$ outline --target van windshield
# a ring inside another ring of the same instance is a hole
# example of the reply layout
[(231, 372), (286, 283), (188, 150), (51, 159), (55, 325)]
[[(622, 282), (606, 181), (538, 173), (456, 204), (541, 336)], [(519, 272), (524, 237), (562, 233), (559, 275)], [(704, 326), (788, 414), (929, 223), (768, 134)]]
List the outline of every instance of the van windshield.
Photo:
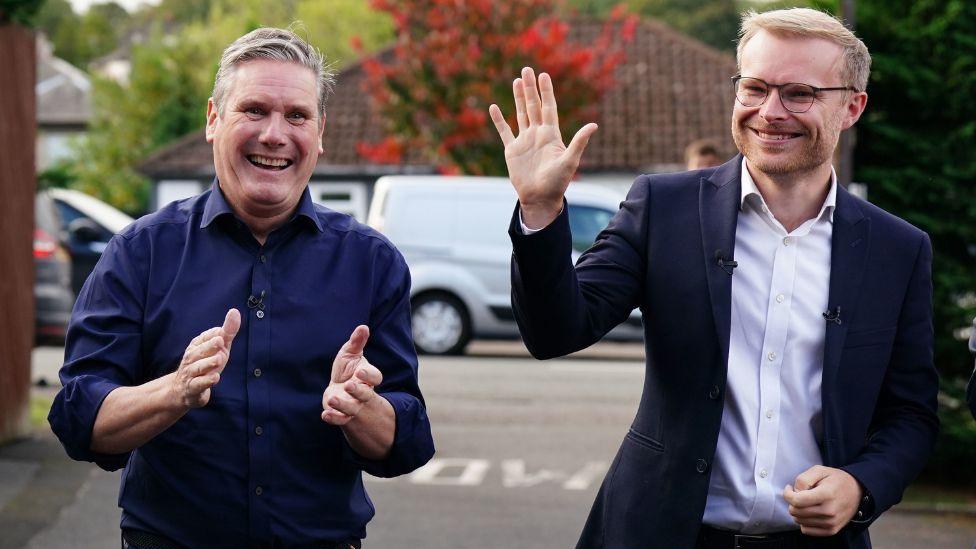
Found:
[(614, 213), (606, 209), (588, 206), (570, 205), (568, 214), (572, 239), (572, 246), (574, 250), (581, 253), (590, 247), (594, 242), (597, 236), (608, 224)]

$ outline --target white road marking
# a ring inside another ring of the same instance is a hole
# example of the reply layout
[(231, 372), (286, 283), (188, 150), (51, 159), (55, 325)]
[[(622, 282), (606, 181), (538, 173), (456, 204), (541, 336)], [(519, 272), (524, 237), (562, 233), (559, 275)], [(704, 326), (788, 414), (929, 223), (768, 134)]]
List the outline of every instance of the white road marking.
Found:
[(595, 481), (599, 481), (605, 474), (609, 467), (609, 462), (605, 461), (591, 461), (586, 463), (582, 469), (577, 472), (563, 483), (562, 487), (567, 490), (586, 490)]
[(550, 481), (559, 480), (566, 477), (566, 473), (545, 469), (541, 469), (536, 472), (531, 474), (526, 474), (525, 460), (515, 459), (503, 460), (501, 463), (503, 483), (503, 487), (510, 488), (529, 487)]
[[(440, 458), (432, 460), (409, 475), (410, 482), (414, 484), (457, 486), (473, 486), (481, 484), (490, 466), (490, 461), (481, 459), (451, 458)], [(445, 470), (449, 471), (453, 469), (459, 469), (454, 475), (444, 475)]]

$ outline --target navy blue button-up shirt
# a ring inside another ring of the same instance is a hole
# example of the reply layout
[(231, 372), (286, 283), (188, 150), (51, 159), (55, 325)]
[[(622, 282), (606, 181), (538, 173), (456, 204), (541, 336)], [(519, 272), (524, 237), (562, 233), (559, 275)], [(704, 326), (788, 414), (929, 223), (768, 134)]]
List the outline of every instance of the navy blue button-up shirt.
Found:
[[(48, 421), (72, 458), (91, 461), (110, 471), (125, 466), (119, 498), (123, 527), (150, 531), (191, 547), (303, 546), (326, 540), (363, 537), (374, 510), (364, 488), (360, 471), (383, 477), (407, 473), (429, 460), (434, 450), (418, 377), (409, 321), (409, 273), (401, 256), (385, 238), (349, 217), (313, 204), (307, 188), (291, 221), (271, 233), (262, 247), (234, 214), (215, 183), (213, 190), (168, 206), (133, 223), (111, 241), (78, 298), (70, 323), (61, 378), (63, 386), (52, 407)], [(116, 387), (138, 385), (175, 371), (190, 340), (208, 328), (220, 325), (228, 308), (240, 309), (243, 320), (227, 365), (206, 406), (189, 411), (178, 422), (129, 455), (103, 455), (90, 450), (92, 428), (102, 400)], [(358, 324), (371, 328), (364, 355), (385, 377), (376, 392), (391, 402), (396, 414), (395, 439), (389, 456), (381, 461), (369, 461), (352, 451), (339, 428), (321, 421), (322, 394), (329, 383), (332, 361)], [(259, 305), (248, 299), (263, 294)]]

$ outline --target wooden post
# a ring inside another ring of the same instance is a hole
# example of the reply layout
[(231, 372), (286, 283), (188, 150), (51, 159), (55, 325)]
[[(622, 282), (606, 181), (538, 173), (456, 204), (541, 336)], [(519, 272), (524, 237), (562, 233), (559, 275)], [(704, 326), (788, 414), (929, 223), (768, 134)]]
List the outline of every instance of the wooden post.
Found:
[(34, 264), (32, 248), (34, 221), (36, 121), (35, 79), (36, 75), (35, 38), (32, 31), (17, 25), (0, 23), (0, 66), (4, 68), (0, 86), (0, 147), (4, 157), (0, 164), (0, 442), (25, 434), (29, 428), (30, 361), (34, 335)]

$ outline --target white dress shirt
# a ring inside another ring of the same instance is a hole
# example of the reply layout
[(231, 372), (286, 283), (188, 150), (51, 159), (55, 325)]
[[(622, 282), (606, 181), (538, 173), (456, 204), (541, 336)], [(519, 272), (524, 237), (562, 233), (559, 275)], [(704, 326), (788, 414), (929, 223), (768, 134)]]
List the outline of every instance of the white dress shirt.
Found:
[(836, 202), (836, 176), (832, 169), (829, 193), (817, 216), (789, 232), (771, 215), (743, 159), (741, 182), (741, 209), (737, 221), (734, 258), (739, 263), (732, 278), (731, 303), (731, 328), (724, 409), (703, 521), (707, 525), (747, 533), (763, 533), (797, 529), (781, 492), (801, 473), (821, 462), (822, 424), (821, 384), (826, 323), (823, 313), (828, 307), (833, 212)]

